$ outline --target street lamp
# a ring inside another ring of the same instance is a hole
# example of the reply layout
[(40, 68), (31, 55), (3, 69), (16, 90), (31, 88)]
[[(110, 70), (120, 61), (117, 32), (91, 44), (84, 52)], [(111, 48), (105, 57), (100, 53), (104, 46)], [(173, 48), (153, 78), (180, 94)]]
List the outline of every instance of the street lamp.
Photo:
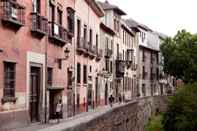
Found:
[(3, 49), (0, 48), (0, 53), (3, 53)]
[(56, 60), (57, 62), (65, 60), (66, 60), (70, 57), (69, 56), (70, 51), (67, 47), (64, 51), (64, 58), (57, 58)]
[(69, 56), (70, 51), (67, 47), (64, 51), (64, 58), (56, 58), (55, 61), (56, 62), (58, 63), (58, 66), (61, 70), (62, 66), (62, 61), (66, 60), (70, 57)]

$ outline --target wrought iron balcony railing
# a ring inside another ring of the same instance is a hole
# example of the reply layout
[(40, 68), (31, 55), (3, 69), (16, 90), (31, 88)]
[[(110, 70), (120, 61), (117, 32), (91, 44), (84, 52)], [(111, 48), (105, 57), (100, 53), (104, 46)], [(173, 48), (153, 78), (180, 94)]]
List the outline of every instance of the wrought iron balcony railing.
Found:
[(58, 45), (63, 46), (67, 43), (67, 31), (63, 26), (58, 24), (54, 22), (49, 22), (49, 38), (52, 40), (54, 40), (52, 41)]
[(25, 24), (25, 16), (24, 18), (25, 9), (24, 7), (15, 1), (11, 0), (2, 0), (1, 2), (2, 6), (1, 4), (2, 22), (3, 20), (4, 24), (9, 25), (13, 25), (11, 26), (15, 27), (19, 28)]
[(116, 76), (119, 77), (124, 77), (125, 67), (125, 62), (123, 60), (117, 59), (116, 62)]
[(98, 61), (102, 59), (103, 55), (103, 50), (102, 49), (98, 49), (97, 52), (96, 60)]
[(106, 50), (105, 48), (105, 56), (106, 58), (110, 58), (112, 55), (113, 54), (112, 49), (107, 48)]
[(77, 51), (82, 52), (80, 53), (85, 52), (84, 44), (85, 42), (84, 38), (77, 38)]
[(43, 16), (42, 16), (39, 14), (35, 12), (33, 13), (32, 14), (32, 32), (43, 36), (47, 34), (47, 28), (48, 22), (47, 18), (46, 18)]

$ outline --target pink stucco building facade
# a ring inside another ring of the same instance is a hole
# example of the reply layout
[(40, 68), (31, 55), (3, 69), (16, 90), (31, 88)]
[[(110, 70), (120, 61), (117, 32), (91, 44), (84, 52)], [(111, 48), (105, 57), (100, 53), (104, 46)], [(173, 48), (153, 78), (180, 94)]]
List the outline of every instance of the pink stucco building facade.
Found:
[[(74, 62), (74, 58), (72, 54), (74, 50), (72, 45), (73, 38), (72, 25), (68, 18), (72, 19), (72, 14), (74, 11), (74, 1), (72, 0), (65, 1), (61, 0), (54, 1), (34, 0), (18, 0), (16, 1), (1, 1), (1, 14), (0, 33), (1, 31), (0, 40), (2, 41), (0, 45), (1, 50), (0, 57), (0, 81), (0, 121), (1, 123), (0, 128), (3, 129), (21, 126), (33, 122), (44, 122), (53, 118), (55, 104), (58, 100), (62, 100), (65, 108), (64, 111), (67, 112), (67, 108), (68, 76), (68, 71), (72, 71), (72, 67)], [(66, 56), (70, 50), (70, 57)], [(66, 112), (63, 116), (67, 116)]]

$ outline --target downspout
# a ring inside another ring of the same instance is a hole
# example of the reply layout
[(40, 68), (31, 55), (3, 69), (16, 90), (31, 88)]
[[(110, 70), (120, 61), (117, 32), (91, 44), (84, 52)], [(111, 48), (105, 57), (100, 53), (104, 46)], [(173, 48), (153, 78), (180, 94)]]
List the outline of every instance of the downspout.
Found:
[[(44, 89), (45, 93), (45, 104), (44, 102), (45, 106), (44, 113), (45, 117), (44, 122), (46, 125), (47, 121), (47, 87), (48, 83), (47, 78), (48, 80), (47, 68), (48, 54), (47, 49), (48, 51), (48, 33), (45, 37), (45, 91)], [(48, 0), (45, 0), (45, 14), (46, 18), (50, 18), (48, 16)], [(48, 29), (48, 22), (47, 24), (47, 31)]]
[[(76, 72), (76, 51), (75, 53), (76, 49), (76, 44), (75, 46), (76, 42), (76, 40), (75, 36), (76, 38), (75, 33), (75, 29), (77, 28), (74, 28), (74, 41), (73, 39), (74, 45), (74, 116), (76, 113), (76, 109), (75, 105), (77, 100), (77, 91), (76, 87), (77, 89), (76, 82), (76, 75), (77, 77)], [(76, 5), (76, 0), (74, 0), (74, 5), (75, 15), (76, 13), (76, 8), (75, 5), (76, 7), (75, 3)], [(76, 18), (75, 19), (76, 21)], [(75, 25), (75, 22), (74, 23)]]

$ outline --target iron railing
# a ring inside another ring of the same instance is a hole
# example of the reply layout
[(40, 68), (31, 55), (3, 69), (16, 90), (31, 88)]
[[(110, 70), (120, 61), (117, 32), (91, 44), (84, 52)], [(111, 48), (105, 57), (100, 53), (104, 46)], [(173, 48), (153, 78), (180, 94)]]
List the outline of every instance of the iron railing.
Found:
[(21, 26), (25, 24), (25, 17), (24, 12), (25, 14), (25, 8), (21, 5), (15, 1), (11, 0), (5, 0), (1, 1), (1, 14), (2, 12), (1, 16), (3, 21), (11, 23), (16, 25), (20, 27)]
[(35, 32), (39, 33), (44, 35), (47, 34), (47, 26), (48, 22), (47, 17), (46, 19), (43, 15), (42, 17), (39, 13), (34, 12), (33, 14), (32, 12), (32, 31)]

